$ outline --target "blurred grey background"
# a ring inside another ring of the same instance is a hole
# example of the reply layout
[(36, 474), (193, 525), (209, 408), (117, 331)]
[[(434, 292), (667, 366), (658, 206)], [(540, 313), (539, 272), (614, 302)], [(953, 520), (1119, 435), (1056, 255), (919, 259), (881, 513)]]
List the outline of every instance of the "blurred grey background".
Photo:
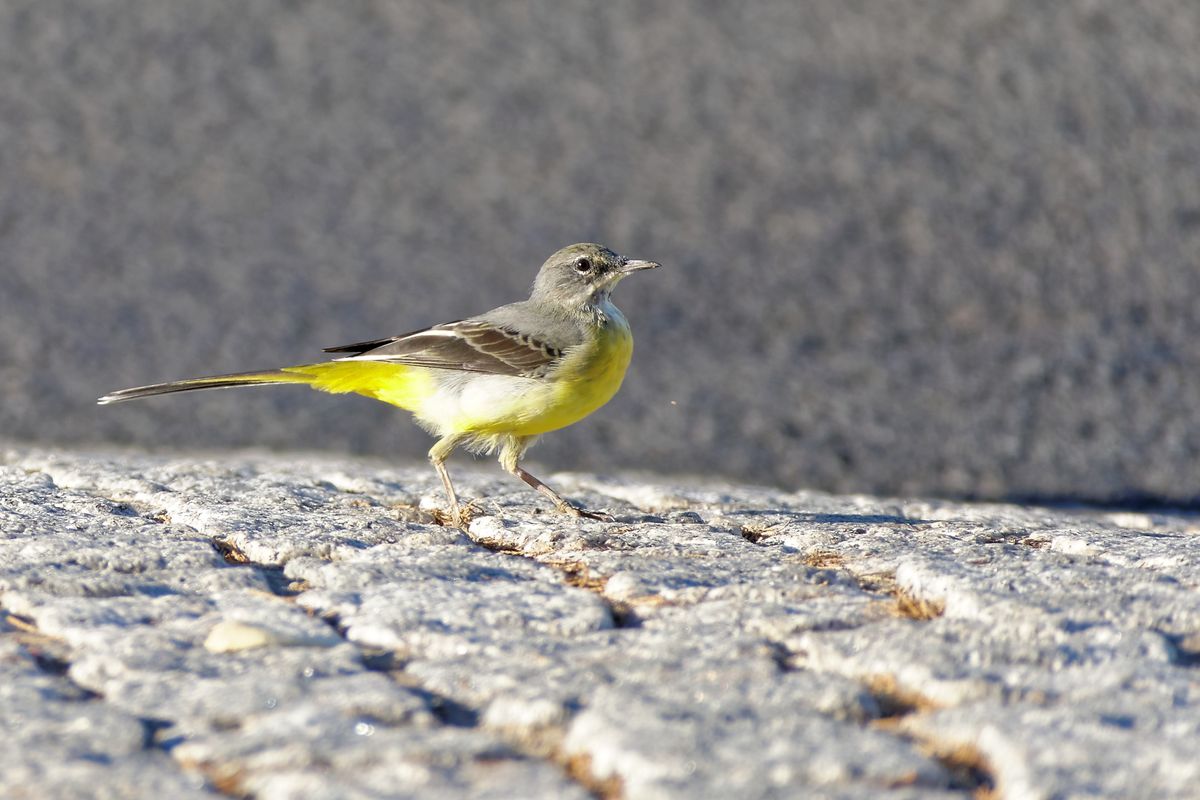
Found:
[(317, 448), (420, 459), (430, 443), (401, 413), (372, 401), (281, 388), (187, 396), (99, 408), (95, 396), (131, 384), (318, 360), (321, 347), (412, 330), (523, 297), (541, 260), (563, 244), (592, 239), (667, 267), (623, 283), (616, 297), (635, 328), (638, 348), (622, 394), (592, 419), (547, 438), (531, 457), (554, 468), (683, 472), (836, 490), (1126, 502), (1196, 503), (1200, 428), (1200, 2), (1068, 0), (465, 3), (146, 0), (96, 3), (8, 0), (0, 15), (0, 437), (34, 442)]

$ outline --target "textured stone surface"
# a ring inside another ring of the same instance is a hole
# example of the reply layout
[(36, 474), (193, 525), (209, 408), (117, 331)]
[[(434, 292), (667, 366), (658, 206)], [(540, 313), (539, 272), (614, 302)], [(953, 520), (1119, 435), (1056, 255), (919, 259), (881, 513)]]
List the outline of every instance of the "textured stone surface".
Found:
[(1196, 501), (1200, 402), (1200, 135), (1200, 4), (1192, 0), (989, 0), (678, 2), (535, 0), (483, 3), (161, 0), (8, 0), (0, 5), (0, 281), (0, 432), (32, 441), (336, 448), (417, 458), (430, 446), (423, 434), (383, 405), (286, 389), (163, 400), (136, 407), (88, 408), (91, 399), (124, 385), (315, 360), (321, 347), (412, 330), (522, 297), (539, 262), (564, 243), (595, 239), (668, 266), (618, 291), (639, 345), (624, 391), (591, 421), (548, 438), (536, 453), (559, 468), (685, 471), (844, 491)]
[(465, 532), (437, 525), (428, 511), (440, 502), (429, 470), (317, 457), (211, 456), (195, 459), (11, 449), (0, 457), (0, 714), (5, 730), (0, 794), (20, 796), (32, 785), (63, 797), (550, 797), (660, 798), (817, 796), (843, 798), (1193, 797), (1200, 771), (1200, 519), (1187, 515), (1118, 513), (781, 492), (736, 485), (634, 481), (577, 474), (555, 475), (556, 486), (618, 518), (610, 524), (548, 514), (534, 494), (491, 473), (456, 470), (478, 512)]

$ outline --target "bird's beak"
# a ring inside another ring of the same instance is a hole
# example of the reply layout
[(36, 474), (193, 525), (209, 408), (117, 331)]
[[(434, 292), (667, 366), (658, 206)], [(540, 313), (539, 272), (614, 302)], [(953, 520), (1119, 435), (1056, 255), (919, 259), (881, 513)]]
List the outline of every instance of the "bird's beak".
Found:
[(662, 265), (656, 262), (641, 260), (629, 260), (621, 267), (620, 271), (623, 275), (638, 271), (658, 268)]

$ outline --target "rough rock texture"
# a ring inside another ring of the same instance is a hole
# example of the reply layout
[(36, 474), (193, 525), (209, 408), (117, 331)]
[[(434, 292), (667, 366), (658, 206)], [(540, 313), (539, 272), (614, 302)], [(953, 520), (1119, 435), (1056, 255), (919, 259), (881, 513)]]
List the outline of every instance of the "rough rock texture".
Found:
[(718, 798), (739, 797), (924, 798), (1195, 797), (1200, 773), (1200, 519), (1184, 515), (1114, 513), (781, 492), (743, 486), (555, 475), (570, 496), (616, 515), (616, 523), (573, 520), (547, 512), (533, 494), (491, 473), (456, 471), (477, 512), (465, 532), (436, 524), (437, 482), (431, 470), (316, 457), (214, 456), (191, 458), (10, 449), (0, 456), (0, 719), (4, 728), (0, 795), (75, 797), (375, 797)]
[(1200, 446), (1200, 268), (1200, 4), (1194, 0), (913, 0), (909, 2), (538, 0), (481, 3), (167, 0), (5, 0), (0, 11), (0, 432), (32, 442), (118, 441), (163, 446), (262, 446), (331, 448), (419, 457), (429, 443), (385, 406), (279, 390), (164, 400), (140, 408), (84, 409), (95, 396), (126, 385), (316, 360), (319, 348), (407, 331), (522, 297), (539, 262), (560, 245), (592, 238), (668, 267), (623, 285), (617, 295), (639, 338), (631, 376), (615, 404), (584, 425), (549, 438), (538, 455), (563, 468), (687, 470), (783, 485), (904, 494), (1196, 500)]

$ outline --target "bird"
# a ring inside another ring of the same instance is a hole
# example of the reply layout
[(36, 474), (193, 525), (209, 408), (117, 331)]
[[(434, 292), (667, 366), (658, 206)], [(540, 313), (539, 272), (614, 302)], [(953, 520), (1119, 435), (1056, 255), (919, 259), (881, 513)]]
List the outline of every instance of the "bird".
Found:
[(445, 462), (458, 447), (473, 453), (497, 453), (501, 467), (547, 498), (560, 513), (611, 522), (612, 517), (576, 506), (521, 466), (522, 457), (539, 436), (576, 423), (606, 404), (619, 390), (632, 357), (633, 337), (628, 321), (611, 299), (613, 288), (629, 274), (661, 267), (658, 262), (628, 259), (597, 243), (580, 243), (561, 248), (547, 259), (538, 272), (528, 299), (504, 305), (478, 315), (395, 336), (323, 349), (334, 356), (330, 360), (276, 369), (200, 377), (118, 390), (98, 398), (100, 405), (171, 393), (248, 386), (298, 384), (329, 393), (357, 393), (410, 411), (416, 423), (438, 439), (427, 454), (443, 485), (453, 525), (462, 527), (466, 521)]

